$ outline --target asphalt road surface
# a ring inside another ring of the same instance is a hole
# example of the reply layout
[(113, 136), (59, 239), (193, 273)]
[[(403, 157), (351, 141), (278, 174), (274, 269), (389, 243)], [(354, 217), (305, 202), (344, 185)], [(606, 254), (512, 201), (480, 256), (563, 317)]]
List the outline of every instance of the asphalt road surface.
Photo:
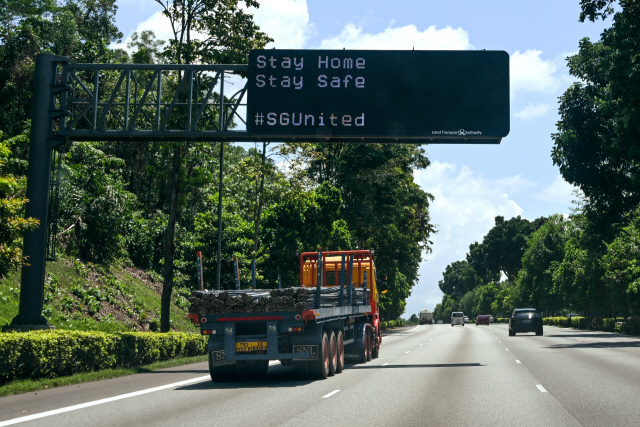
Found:
[(467, 326), (431, 325), (407, 328), (384, 337), (379, 358), (365, 364), (348, 365), (344, 372), (326, 380), (299, 380), (291, 369), (274, 363), (264, 380), (218, 384), (210, 381), (205, 363), (25, 394), (0, 398), (0, 425), (53, 426), (296, 426), (506, 426), (525, 425), (548, 426), (640, 426), (640, 338), (597, 332), (545, 327), (544, 336), (526, 334), (508, 337), (506, 325)]

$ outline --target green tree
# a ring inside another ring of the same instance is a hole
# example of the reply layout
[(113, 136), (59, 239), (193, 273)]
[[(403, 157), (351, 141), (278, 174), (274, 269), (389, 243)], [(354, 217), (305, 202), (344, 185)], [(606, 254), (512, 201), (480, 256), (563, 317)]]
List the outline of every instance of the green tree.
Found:
[(23, 231), (32, 231), (38, 227), (39, 221), (32, 218), (22, 218), (27, 201), (24, 197), (25, 183), (23, 179), (19, 179), (9, 173), (5, 172), (6, 161), (11, 155), (10, 145), (21, 137), (27, 137), (23, 135), (4, 141), (0, 132), (0, 280), (8, 272), (21, 266), (24, 261), (21, 248)]
[[(248, 59), (248, 53), (253, 49), (262, 48), (272, 40), (265, 34), (259, 31), (259, 27), (253, 22), (253, 16), (244, 12), (239, 6), (239, 0), (196, 0), (192, 1), (174, 0), (154, 0), (163, 7), (163, 13), (171, 23), (173, 35), (163, 53), (166, 60), (180, 64), (189, 64), (206, 63), (210, 64), (245, 63)], [(169, 208), (164, 261), (161, 319), (161, 329), (164, 333), (170, 330), (170, 306), (174, 275), (174, 240), (176, 223), (180, 214), (179, 209), (182, 164), (185, 153), (185, 143), (172, 143), (171, 164), (166, 187), (168, 196)], [(246, 7), (260, 7), (256, 0), (244, 0)]]
[(606, 287), (610, 303), (624, 309), (624, 313), (629, 313), (630, 309), (637, 310), (640, 304), (640, 207), (628, 215), (630, 219), (628, 225), (621, 229), (617, 237), (607, 246), (607, 250), (602, 259), (602, 265), (604, 269), (604, 283)]
[(466, 260), (462, 260), (460, 261), (456, 261), (447, 266), (443, 275), (443, 279), (438, 282), (438, 285), (442, 292), (455, 298), (462, 296), (483, 284), (480, 278)]
[[(383, 315), (387, 318), (398, 316), (403, 312), (386, 312), (387, 308), (397, 310), (404, 306), (401, 301), (418, 281), (418, 268), (423, 254), (430, 251), (430, 236), (437, 231), (430, 221), (429, 203), (434, 199), (413, 181), (413, 170), (427, 168), (429, 161), (422, 147), (408, 144), (329, 144), (306, 143), (302, 144), (284, 144), (279, 151), (288, 158), (293, 170), (300, 172), (292, 178), (304, 185), (318, 185), (327, 182), (340, 189), (344, 206), (343, 217), (348, 226), (355, 248), (372, 249), (375, 253), (375, 262), (379, 272), (388, 274), (389, 291), (385, 295), (386, 305), (381, 305)], [(395, 286), (393, 280), (405, 278), (410, 290), (405, 290), (404, 284)], [(403, 275), (396, 275), (396, 270)]]
[(553, 215), (537, 230), (528, 239), (526, 249), (522, 259), (522, 268), (519, 272), (517, 280), (525, 304), (544, 310), (557, 310), (562, 308), (562, 301), (558, 298), (558, 294), (553, 282), (553, 274), (564, 258), (564, 248), (568, 237), (567, 228), (567, 221), (560, 215)]
[(521, 267), (521, 259), (524, 254), (526, 246), (527, 238), (544, 223), (545, 218), (540, 218), (532, 222), (519, 216), (510, 219), (505, 221), (502, 216), (496, 216), (494, 226), (487, 234), (484, 238), (482, 244), (482, 253), (484, 256), (484, 267), (489, 272), (488, 277), (495, 279), (497, 274), (504, 273), (508, 280), (514, 279), (517, 275)]
[(602, 19), (613, 14), (613, 26), (603, 32), (599, 41), (593, 42), (586, 38), (580, 41), (579, 53), (568, 58), (569, 72), (580, 81), (573, 84), (560, 99), (558, 132), (553, 135), (554, 143), (552, 158), (566, 181), (579, 187), (584, 193), (588, 202), (585, 206), (584, 212), (595, 226), (592, 231), (602, 240), (611, 241), (616, 232), (617, 224), (625, 220), (624, 215), (634, 209), (640, 201), (640, 148), (637, 142), (640, 135), (640, 109), (637, 101), (640, 97), (640, 77), (637, 71), (637, 59), (640, 54), (640, 3), (634, 1), (582, 0), (580, 21)]

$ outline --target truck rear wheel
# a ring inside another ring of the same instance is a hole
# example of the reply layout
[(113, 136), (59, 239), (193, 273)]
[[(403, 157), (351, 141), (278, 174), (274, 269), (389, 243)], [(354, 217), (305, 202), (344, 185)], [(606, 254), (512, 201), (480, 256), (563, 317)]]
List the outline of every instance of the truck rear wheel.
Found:
[(331, 330), (329, 337), (329, 376), (335, 375), (337, 368), (337, 342), (335, 333)]
[(372, 342), (371, 357), (374, 359), (379, 357), (379, 353), (378, 340), (377, 335), (374, 334), (373, 337)]
[(322, 342), (320, 347), (317, 361), (313, 361), (309, 362), (309, 370), (310, 374), (313, 378), (322, 379), (326, 379), (329, 374), (329, 339), (325, 331), (322, 335)]
[(342, 331), (338, 331), (336, 337), (337, 358), (336, 373), (339, 373), (343, 371), (345, 365), (344, 346), (344, 342), (343, 335)]
[(363, 339), (363, 345), (362, 349), (357, 349), (359, 350), (358, 357), (358, 363), (366, 363), (369, 359), (370, 361), (370, 352), (369, 354), (370, 346), (370, 340), (369, 335), (365, 329), (365, 333)]
[(214, 366), (213, 361), (213, 357), (211, 352), (209, 352), (209, 368), (210, 376), (213, 382), (223, 382), (232, 381), (236, 379), (238, 374), (236, 363), (225, 364), (216, 366)]

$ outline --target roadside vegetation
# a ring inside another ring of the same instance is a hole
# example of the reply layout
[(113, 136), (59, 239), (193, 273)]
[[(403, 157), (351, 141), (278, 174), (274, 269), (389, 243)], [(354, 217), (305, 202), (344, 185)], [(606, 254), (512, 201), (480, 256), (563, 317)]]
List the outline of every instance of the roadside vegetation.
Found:
[(496, 216), (494, 226), (480, 243), (471, 243), (466, 258), (448, 265), (439, 286), (445, 295), (434, 311), (434, 318), (446, 321), (452, 311), (463, 311), (470, 316), (492, 313), (496, 318), (507, 316), (514, 307), (534, 307), (549, 317), (578, 314), (585, 318), (585, 323), (603, 330), (613, 330), (616, 322), (635, 324), (640, 314), (640, 165), (638, 142), (640, 119), (637, 101), (640, 97), (640, 81), (637, 71), (637, 59), (640, 54), (640, 2), (605, 0), (582, 0), (580, 21), (613, 18), (611, 27), (602, 33), (600, 40), (594, 42), (586, 38), (580, 41), (578, 53), (566, 59), (570, 73), (577, 80), (560, 98), (558, 123), (551, 157), (564, 179), (579, 189), (572, 214), (568, 216), (556, 215), (531, 221), (518, 217), (507, 220)]
[[(62, 257), (56, 261), (47, 263), (43, 314), (49, 324), (59, 329), (109, 332), (140, 331), (159, 331), (161, 283), (158, 278), (129, 266), (117, 265), (105, 266), (82, 262), (77, 259)], [(8, 324), (18, 312), (20, 280), (19, 272), (13, 272), (0, 281), (0, 324)], [(174, 294), (172, 305), (172, 331), (195, 332), (195, 329), (186, 317), (188, 305), (187, 297), (192, 290), (185, 288), (178, 288)]]
[[(246, 287), (251, 277), (250, 263), (255, 259), (258, 288), (276, 287), (279, 275), (285, 287), (299, 284), (298, 253), (322, 247), (326, 250), (373, 249), (378, 272), (388, 275), (388, 292), (380, 298), (381, 316), (396, 320), (404, 311), (405, 301), (418, 281), (418, 267), (424, 254), (430, 251), (430, 236), (436, 231), (429, 217), (430, 196), (413, 181), (413, 171), (430, 166), (424, 149), (418, 145), (362, 144), (258, 144), (249, 149), (227, 143), (224, 147), (223, 209), (218, 213), (220, 143), (158, 141), (147, 143), (76, 141), (61, 146), (60, 189), (57, 195), (59, 210), (51, 214), (58, 220), (55, 236), (57, 262), (48, 262), (44, 317), (57, 328), (109, 331), (138, 330), (184, 330), (185, 296), (197, 286), (195, 253), (200, 250), (204, 256), (203, 273), (205, 288), (213, 288), (217, 272), (218, 216), (222, 216), (221, 288), (233, 287), (233, 258), (239, 258), (241, 284)], [(173, 40), (158, 40), (151, 30), (132, 35), (127, 51), (108, 47), (124, 37), (115, 24), (116, 0), (21, 0), (4, 4), (0, 13), (0, 297), (1, 323), (8, 324), (16, 313), (20, 268), (24, 260), (21, 251), (23, 231), (39, 226), (34, 219), (22, 220), (24, 213), (34, 59), (40, 52), (66, 56), (76, 63), (210, 64), (247, 63), (249, 50), (261, 48), (271, 41), (242, 6), (260, 6), (257, 1), (227, 2), (204, 0), (193, 5), (161, 2), (176, 31)], [(180, 76), (177, 72), (163, 80), (162, 93), (171, 96)], [(100, 78), (102, 88), (114, 88), (119, 76), (106, 73)], [(210, 124), (219, 122), (218, 110), (211, 109)], [(108, 120), (123, 120), (114, 109)], [(197, 30), (204, 38), (186, 37)], [(284, 161), (288, 168), (278, 167), (276, 163)]]

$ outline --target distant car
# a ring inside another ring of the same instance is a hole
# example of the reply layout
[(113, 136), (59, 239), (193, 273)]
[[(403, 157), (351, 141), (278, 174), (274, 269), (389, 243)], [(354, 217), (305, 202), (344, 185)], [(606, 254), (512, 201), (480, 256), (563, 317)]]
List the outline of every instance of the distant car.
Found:
[(490, 316), (486, 315), (478, 315), (476, 319), (476, 326), (480, 325), (481, 324), (489, 325), (490, 321)]
[(464, 323), (468, 323), (470, 322), (468, 316), (464, 316)]
[(437, 324), (438, 323), (439, 324), (443, 324), (443, 321), (442, 320), (438, 320)]
[(463, 312), (452, 312), (451, 319), (451, 326), (458, 325), (464, 326), (464, 317), (465, 317)]
[(490, 323), (494, 323), (494, 319), (493, 316), (489, 316), (489, 321)]
[(535, 308), (521, 308), (514, 310), (509, 321), (509, 336), (514, 336), (518, 333), (525, 332), (534, 332), (539, 336), (543, 335), (543, 331), (542, 318), (537, 312)]

